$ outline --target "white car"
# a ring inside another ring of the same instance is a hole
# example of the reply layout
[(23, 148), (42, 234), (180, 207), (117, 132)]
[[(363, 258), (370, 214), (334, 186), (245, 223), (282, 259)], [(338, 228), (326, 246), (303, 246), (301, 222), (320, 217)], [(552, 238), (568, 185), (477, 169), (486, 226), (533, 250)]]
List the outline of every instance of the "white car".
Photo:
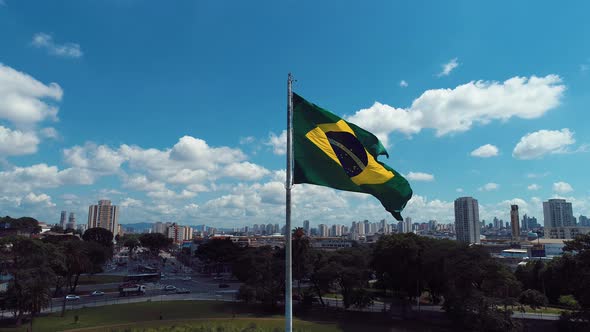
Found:
[(190, 281), (192, 278), (189, 276), (185, 277), (184, 277), (180, 280), (185, 281)]
[(92, 296), (103, 296), (105, 293), (102, 291), (96, 290), (92, 292), (91, 295)]
[(168, 285), (164, 287), (164, 290), (167, 291), (175, 291), (177, 288), (173, 285)]
[(65, 299), (69, 301), (78, 300), (80, 299), (80, 296), (75, 295), (71, 294), (65, 297)]

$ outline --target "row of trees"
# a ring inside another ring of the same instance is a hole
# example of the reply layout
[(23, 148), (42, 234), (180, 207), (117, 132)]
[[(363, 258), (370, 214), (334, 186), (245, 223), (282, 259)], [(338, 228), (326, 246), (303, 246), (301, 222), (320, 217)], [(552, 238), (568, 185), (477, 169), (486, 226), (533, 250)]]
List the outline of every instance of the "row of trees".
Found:
[[(588, 321), (590, 304), (590, 236), (580, 238), (567, 244), (565, 251), (578, 254), (567, 254), (545, 265), (537, 261), (520, 268), (514, 273), (491, 257), (481, 246), (467, 246), (454, 241), (433, 239), (410, 234), (394, 234), (381, 237), (374, 245), (349, 248), (328, 252), (311, 248), (309, 241), (300, 228), (293, 231), (293, 276), (298, 293), (305, 300), (315, 296), (323, 304), (324, 294), (337, 292), (342, 296), (344, 307), (363, 307), (371, 304), (375, 294), (385, 295), (391, 302), (390, 310), (403, 316), (407, 315), (411, 304), (417, 297), (427, 295), (434, 304), (440, 304), (457, 326), (473, 330), (515, 331), (519, 326), (512, 318), (511, 308), (526, 305), (536, 308), (547, 304), (546, 293), (550, 303), (558, 303), (559, 297), (567, 294), (577, 302), (579, 310), (570, 319), (578, 324)], [(284, 250), (280, 248), (263, 247), (255, 248), (240, 248), (228, 240), (214, 240), (201, 245), (195, 255), (213, 271), (219, 271), (220, 267), (230, 265), (236, 278), (243, 282), (238, 296), (245, 301), (258, 301), (274, 306), (284, 299)]]
[(3, 269), (12, 277), (8, 285), (8, 289), (0, 298), (0, 306), (2, 310), (12, 310), (17, 320), (17, 324), (21, 324), (22, 320), (27, 314), (31, 314), (31, 319), (50, 303), (51, 297), (70, 292), (75, 292), (81, 274), (102, 272), (102, 266), (113, 256), (113, 235), (110, 231), (100, 228), (91, 228), (83, 234), (82, 239), (72, 235), (61, 235), (47, 236), (42, 239), (31, 238), (19, 236), (0, 238), (0, 260)]

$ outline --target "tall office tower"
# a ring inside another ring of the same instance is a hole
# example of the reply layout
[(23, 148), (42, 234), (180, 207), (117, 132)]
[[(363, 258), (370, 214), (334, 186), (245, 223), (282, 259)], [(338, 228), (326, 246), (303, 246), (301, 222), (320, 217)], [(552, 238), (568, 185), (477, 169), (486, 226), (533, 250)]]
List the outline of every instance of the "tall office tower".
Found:
[(579, 221), (580, 226), (584, 226), (585, 227), (590, 226), (590, 219), (587, 217), (583, 215), (580, 215), (578, 219)]
[(512, 241), (519, 241), (520, 239), (520, 231), (519, 218), (518, 205), (511, 205), (510, 217), (511, 219)]
[(566, 227), (575, 226), (573, 223), (573, 219), (572, 204), (569, 202), (567, 202), (563, 199), (550, 199), (546, 202), (543, 202), (544, 223), (545, 229), (561, 227)]
[(66, 223), (67, 211), (61, 211), (60, 222), (60, 227), (65, 230), (66, 228)]
[(461, 197), (456, 199), (454, 203), (455, 213), (455, 229), (457, 241), (469, 243), (480, 243), (480, 233), (479, 214), (478, 201), (471, 197)]
[(68, 221), (66, 229), (70, 229), (75, 230), (76, 228), (76, 222), (75, 215), (72, 211), (69, 215)]
[(364, 220), (364, 233), (368, 235), (370, 234), (370, 225), (368, 220)]
[(279, 224), (275, 224), (273, 229), (273, 233), (280, 233), (280, 228)]
[(259, 231), (259, 226), (258, 224), (254, 224), (253, 226), (253, 230), (252, 230), (254, 234), (254, 235), (259, 234), (260, 230)]
[(527, 218), (528, 218), (526, 214), (524, 214), (521, 221), (521, 230), (526, 231), (528, 230), (528, 222)]
[(404, 232), (407, 233), (412, 232), (412, 219), (410, 217), (406, 217), (405, 221)]
[(118, 228), (118, 218), (119, 210), (117, 205), (111, 205), (111, 200), (100, 200), (97, 205), (93, 205), (89, 206), (88, 223), (88, 229), (98, 227), (106, 229), (112, 232), (114, 235), (117, 234)]
[(272, 235), (274, 231), (274, 226), (270, 223), (266, 225), (266, 235)]
[(303, 228), (306, 235), (309, 236), (310, 234), (310, 224), (309, 220), (304, 220), (303, 223)]
[(328, 226), (324, 224), (319, 224), (318, 227), (318, 236), (323, 237), (328, 237), (329, 235)]

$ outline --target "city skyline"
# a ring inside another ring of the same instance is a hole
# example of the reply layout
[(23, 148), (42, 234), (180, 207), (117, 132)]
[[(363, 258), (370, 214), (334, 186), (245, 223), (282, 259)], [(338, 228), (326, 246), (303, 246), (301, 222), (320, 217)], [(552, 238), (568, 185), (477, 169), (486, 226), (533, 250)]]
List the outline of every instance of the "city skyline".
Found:
[[(401, 215), (416, 220), (453, 222), (453, 200), (460, 195), (478, 197), (481, 220), (509, 219), (510, 205), (519, 205), (519, 213), (542, 218), (542, 202), (554, 197), (570, 200), (575, 215), (590, 215), (590, 183), (584, 168), (590, 161), (590, 133), (584, 126), (590, 119), (584, 110), (590, 99), (590, 46), (580, 42), (590, 31), (590, 27), (569, 17), (590, 8), (590, 4), (555, 6), (536, 4), (535, 19), (529, 18), (529, 4), (515, 3), (509, 11), (484, 4), (430, 4), (431, 10), (424, 14), (418, 4), (377, 3), (361, 12), (354, 6), (343, 5), (336, 14), (331, 5), (308, 2), (246, 5), (212, 4), (206, 8), (189, 2), (172, 7), (130, 1), (121, 4), (110, 1), (81, 4), (5, 0), (0, 8), (0, 37), (4, 42), (0, 65), (0, 171), (0, 209), (5, 216), (28, 216), (56, 224), (63, 209), (84, 220), (88, 206), (103, 198), (119, 203), (121, 223), (172, 220), (185, 224), (209, 223), (222, 228), (284, 219), (285, 82), (288, 71), (296, 77), (294, 91), (375, 134), (384, 142), (391, 158), (380, 159), (407, 177), (416, 193)], [(332, 224), (339, 220), (394, 220), (374, 197), (300, 184), (293, 191), (294, 226), (307, 219)], [(314, 27), (284, 24), (299, 14), (325, 23), (327, 29), (319, 35)], [(353, 24), (340, 17), (357, 17)], [(156, 13), (163, 24), (153, 25)], [(511, 22), (497, 27), (498, 20)]]

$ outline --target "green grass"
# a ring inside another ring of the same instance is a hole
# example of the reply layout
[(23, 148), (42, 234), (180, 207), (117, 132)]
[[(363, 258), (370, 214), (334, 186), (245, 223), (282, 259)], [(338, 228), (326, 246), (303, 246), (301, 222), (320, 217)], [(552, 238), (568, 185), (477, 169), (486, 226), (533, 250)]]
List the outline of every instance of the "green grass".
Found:
[[(535, 310), (528, 306), (524, 306), (525, 312), (530, 313), (535, 313), (540, 314), (538, 313), (555, 314), (559, 315), (564, 311), (568, 311), (570, 310), (560, 308), (550, 307), (542, 307)], [(510, 309), (515, 312), (519, 312), (521, 308), (517, 307), (513, 307)]]
[[(132, 326), (115, 326), (99, 328), (78, 330), (86, 332), (190, 332), (194, 331), (213, 332), (236, 332), (251, 331), (272, 332), (284, 330), (284, 319), (250, 318), (248, 319), (208, 319), (200, 321), (190, 321), (182, 320), (176, 321), (148, 322), (136, 324)], [(330, 332), (338, 332), (343, 331), (332, 324), (324, 324), (295, 320), (294, 323), (294, 331), (303, 332), (309, 331)]]
[(118, 275), (83, 275), (79, 277), (78, 285), (92, 285), (96, 284), (117, 283), (122, 283), (124, 280), (124, 276)]

